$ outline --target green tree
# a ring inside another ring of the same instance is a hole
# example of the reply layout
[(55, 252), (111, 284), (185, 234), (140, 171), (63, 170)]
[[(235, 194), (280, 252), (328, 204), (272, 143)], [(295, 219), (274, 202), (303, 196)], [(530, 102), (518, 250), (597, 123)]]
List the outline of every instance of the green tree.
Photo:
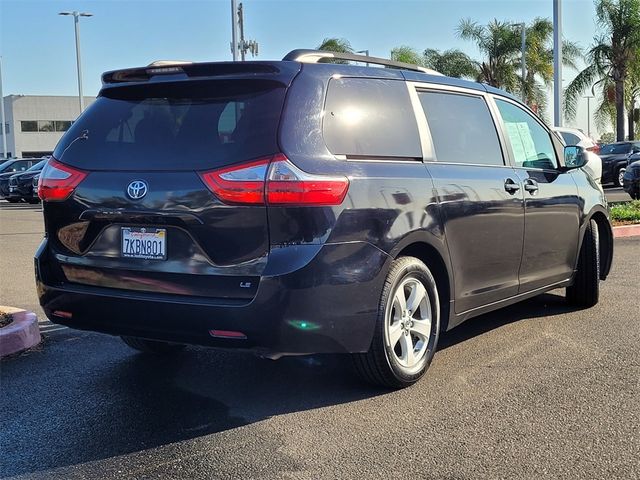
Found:
[(458, 78), (467, 78), (476, 79), (478, 76), (478, 71), (474, 63), (469, 56), (460, 50), (456, 49), (452, 49), (441, 52), (435, 49), (426, 49), (423, 54), (424, 58), (424, 66), (437, 71), (447, 76)]
[(520, 37), (511, 24), (494, 19), (486, 25), (481, 25), (470, 19), (462, 19), (457, 28), (457, 35), (462, 39), (472, 41), (476, 45), (484, 59), (475, 62), (477, 69), (477, 80), (495, 87), (515, 91), (519, 83), (515, 69), (515, 65), (520, 47)]
[(408, 46), (401, 46), (391, 49), (391, 60), (402, 62), (419, 66), (424, 66), (424, 60), (422, 56), (414, 49)]
[[(349, 41), (344, 38), (339, 38), (333, 37), (331, 38), (326, 38), (318, 45), (316, 49), (319, 50), (340, 53), (353, 53), (353, 49)], [(321, 62), (326, 63), (331, 63), (346, 64), (350, 62), (343, 60), (322, 59)]]
[[(536, 18), (530, 25), (526, 26), (525, 71), (524, 82), (521, 76), (521, 32), (517, 25), (511, 22), (494, 20), (485, 25), (481, 25), (469, 19), (461, 20), (456, 32), (460, 38), (474, 42), (484, 58), (474, 62), (477, 80), (522, 96), (523, 92), (528, 105), (536, 104), (542, 112), (546, 104), (546, 87), (550, 86), (553, 79), (553, 50), (552, 46), (553, 24), (548, 18)], [(571, 68), (575, 68), (577, 59), (581, 56), (580, 48), (574, 43), (563, 40), (563, 64)]]
[(609, 143), (613, 143), (615, 140), (615, 134), (612, 132), (605, 132), (607, 133), (603, 133), (600, 137), (600, 141), (605, 144)]
[[(596, 0), (596, 19), (603, 32), (594, 38), (594, 43), (587, 54), (587, 65), (568, 86), (565, 92), (565, 110), (568, 117), (575, 117), (578, 100), (583, 92), (599, 82), (605, 94), (605, 101), (601, 105), (606, 111), (609, 89), (612, 84), (614, 96), (616, 137), (618, 141), (624, 140), (625, 124), (625, 82), (629, 75), (629, 70), (636, 57), (640, 54), (640, 0)], [(597, 113), (601, 115), (605, 112), (601, 111)]]
[(627, 101), (626, 103), (628, 123), (629, 140), (634, 140), (640, 132), (640, 110), (635, 106), (640, 100), (640, 52), (637, 52), (634, 60), (629, 69), (629, 73), (625, 87), (625, 94)]
[[(526, 29), (526, 40), (525, 59), (526, 71), (524, 83), (520, 80), (521, 90), (523, 87), (527, 104), (531, 105), (536, 104), (541, 111), (547, 106), (547, 90), (553, 83), (553, 23), (548, 19), (538, 17)], [(577, 60), (582, 57), (582, 51), (576, 43), (563, 40), (563, 66), (577, 70)], [(522, 60), (520, 52), (516, 64)]]

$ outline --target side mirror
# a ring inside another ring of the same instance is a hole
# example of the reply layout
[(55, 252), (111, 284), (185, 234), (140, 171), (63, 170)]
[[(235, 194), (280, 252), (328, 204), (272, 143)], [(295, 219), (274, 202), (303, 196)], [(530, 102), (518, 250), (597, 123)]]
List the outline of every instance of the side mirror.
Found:
[(583, 167), (587, 163), (587, 159), (583, 148), (576, 146), (566, 146), (564, 149), (564, 163), (566, 169), (574, 169)]

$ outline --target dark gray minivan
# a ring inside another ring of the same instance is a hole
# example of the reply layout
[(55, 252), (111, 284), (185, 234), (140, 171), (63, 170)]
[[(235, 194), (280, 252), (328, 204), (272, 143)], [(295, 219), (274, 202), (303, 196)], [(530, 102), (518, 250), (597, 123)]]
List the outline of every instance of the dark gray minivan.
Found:
[[(188, 344), (253, 350), (267, 356), (336, 352), (352, 354), (358, 372), (374, 383), (394, 387), (410, 386), (425, 373), (437, 347), (439, 333), (481, 314), (559, 287), (566, 287), (568, 301), (584, 308), (598, 303), (599, 282), (608, 276), (614, 247), (604, 191), (580, 168), (585, 161), (579, 147), (564, 147), (539, 118), (512, 96), (485, 85), (451, 78), (410, 65), (370, 57), (299, 50), (278, 61), (230, 63), (165, 63), (105, 73), (99, 97), (66, 132), (40, 177), (38, 189), (43, 205), (47, 235), (36, 253), (35, 264), (39, 299), (48, 317), (55, 323), (121, 336), (127, 344), (141, 351), (168, 354)], [(387, 67), (383, 68), (318, 62), (337, 58)]]

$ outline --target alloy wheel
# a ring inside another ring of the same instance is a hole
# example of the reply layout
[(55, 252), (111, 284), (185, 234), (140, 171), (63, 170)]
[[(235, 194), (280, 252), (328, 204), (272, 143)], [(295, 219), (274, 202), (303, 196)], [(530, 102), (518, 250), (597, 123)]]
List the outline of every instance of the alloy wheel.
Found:
[(432, 316), (431, 303), (426, 289), (421, 281), (411, 276), (402, 280), (395, 289), (385, 318), (385, 339), (390, 352), (395, 358), (398, 364), (410, 373), (418, 370), (428, 350), (429, 340), (432, 333)]

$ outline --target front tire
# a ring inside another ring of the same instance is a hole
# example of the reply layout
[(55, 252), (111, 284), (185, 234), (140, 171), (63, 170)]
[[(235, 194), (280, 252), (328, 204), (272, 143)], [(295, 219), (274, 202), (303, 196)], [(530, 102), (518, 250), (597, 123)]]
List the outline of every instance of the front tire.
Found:
[(573, 285), (566, 288), (566, 294), (567, 300), (570, 304), (581, 307), (591, 307), (597, 304), (599, 300), (600, 262), (599, 235), (597, 223), (591, 219), (585, 234), (579, 256), (578, 266)]
[(623, 177), (626, 171), (626, 168), (622, 167), (617, 170), (615, 175), (614, 178), (614, 186), (617, 187), (621, 187), (623, 184)]
[(379, 304), (376, 325), (371, 345), (368, 352), (353, 355), (355, 368), (364, 380), (377, 385), (393, 388), (403, 388), (414, 384), (422, 377), (429, 367), (437, 346), (440, 324), (440, 312), (437, 288), (433, 275), (423, 262), (413, 257), (400, 257), (393, 262), (386, 279)]
[(186, 345), (145, 339), (137, 337), (123, 336), (121, 338), (123, 342), (133, 349), (146, 353), (159, 354), (163, 355), (176, 353), (184, 349)]

